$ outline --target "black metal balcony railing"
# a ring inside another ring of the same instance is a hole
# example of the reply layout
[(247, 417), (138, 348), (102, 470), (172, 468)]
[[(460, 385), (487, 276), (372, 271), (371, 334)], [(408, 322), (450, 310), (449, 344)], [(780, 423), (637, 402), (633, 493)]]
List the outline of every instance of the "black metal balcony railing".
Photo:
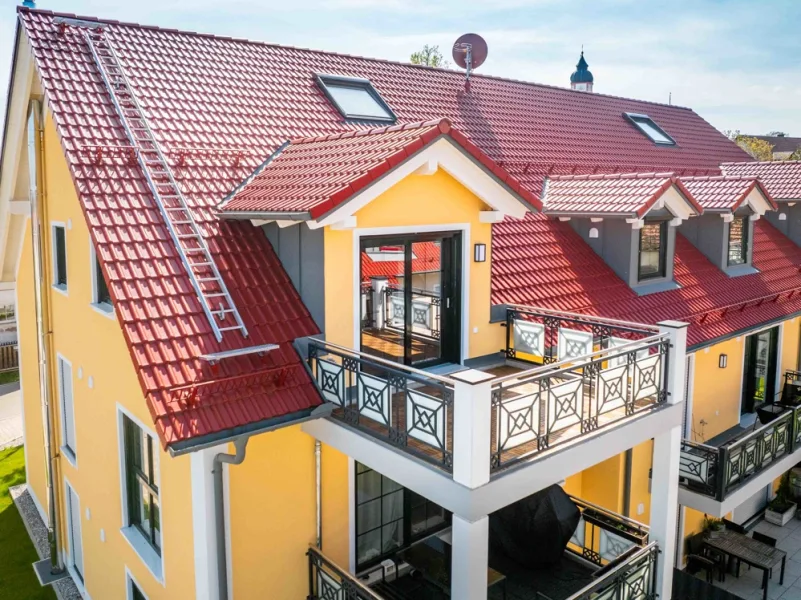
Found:
[(602, 567), (616, 560), (634, 547), (644, 547), (648, 545), (649, 537), (648, 527), (635, 521), (575, 497), (570, 498), (581, 512), (581, 517), (575, 532), (568, 545), (567, 550)]
[(310, 547), (307, 552), (309, 569), (309, 594), (306, 600), (384, 600), (382, 596), (378, 595), (365, 585), (357, 578), (338, 566), (315, 547)]
[(656, 542), (652, 543), (617, 563), (610, 563), (603, 573), (596, 574), (594, 581), (566, 600), (615, 600), (640, 599), (644, 600), (656, 598), (656, 567), (659, 551)]
[(777, 460), (801, 448), (801, 406), (786, 408), (784, 412), (770, 422), (724, 446), (716, 447), (687, 440), (682, 441), (679, 475), (682, 487), (722, 501), (734, 491), (766, 469)]
[(453, 464), (453, 407), (454, 391), (452, 380), (325, 342), (310, 341), (308, 352), (308, 365), (320, 392), (327, 401), (338, 405), (332, 416), (375, 437), (399, 447), (450, 472)]
[(492, 469), (500, 469), (544, 450), (664, 404), (666, 400), (669, 343), (667, 337), (654, 328), (573, 315), (565, 317), (549, 313), (514, 308), (507, 311), (507, 357), (519, 360), (544, 362), (543, 366), (495, 379), (492, 388)]

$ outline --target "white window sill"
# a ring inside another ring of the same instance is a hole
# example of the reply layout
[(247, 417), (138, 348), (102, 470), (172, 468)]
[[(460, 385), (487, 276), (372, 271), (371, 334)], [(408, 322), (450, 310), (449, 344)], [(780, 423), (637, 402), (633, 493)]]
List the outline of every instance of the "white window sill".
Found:
[(162, 557), (157, 553), (145, 538), (143, 534), (134, 526), (129, 526), (121, 529), (120, 532), (138, 555), (155, 579), (164, 586)]
[(62, 445), (60, 448), (61, 453), (66, 459), (73, 468), (78, 468), (77, 457), (73, 450), (66, 445)]
[(98, 313), (112, 320), (115, 320), (116, 316), (114, 308), (112, 305), (105, 303), (90, 303), (90, 307)]
[(60, 293), (65, 296), (68, 296), (68, 287), (65, 285), (52, 284), (52, 289)]

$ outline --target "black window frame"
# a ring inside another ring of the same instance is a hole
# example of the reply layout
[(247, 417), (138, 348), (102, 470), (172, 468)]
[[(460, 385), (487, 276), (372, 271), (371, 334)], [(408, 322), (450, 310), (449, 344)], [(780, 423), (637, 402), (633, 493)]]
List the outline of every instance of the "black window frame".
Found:
[[(624, 115), (627, 120), (631, 123), (644, 135), (653, 143), (660, 146), (664, 146), (668, 147), (677, 146), (675, 139), (671, 136), (650, 117), (646, 114), (631, 113), (625, 112)], [(662, 134), (668, 141), (654, 139), (642, 125), (644, 123), (652, 127)]]
[(104, 305), (109, 307), (113, 306), (108, 286), (101, 267), (96, 251), (93, 248), (94, 266), (95, 272), (94, 279), (93, 302), (98, 305)]
[(128, 580), (130, 595), (131, 600), (148, 600), (147, 596), (144, 593), (141, 589), (136, 583), (129, 575)]
[[(390, 107), (375, 88), (369, 79), (326, 74), (314, 74), (319, 86), (329, 100), (344, 118), (350, 120), (378, 122), (388, 124), (392, 124), (397, 121), (397, 117)], [(350, 113), (338, 102), (330, 91), (328, 86), (341, 87), (347, 87), (362, 90), (369, 94), (373, 99), (389, 116), (387, 117), (378, 117), (374, 115), (362, 115)]]
[(68, 287), (67, 264), (66, 235), (66, 227), (61, 224), (52, 224), (53, 251), (53, 285), (60, 289), (66, 290)]
[[(127, 415), (122, 414), (124, 443), (127, 520), (126, 526), (135, 527), (157, 554), (161, 557), (161, 502), (158, 485), (155, 480), (154, 467), (157, 456), (157, 447), (152, 436), (147, 433)], [(146, 504), (151, 518), (151, 524), (149, 532), (143, 527), (138, 503), (140, 486), (144, 486), (148, 491)], [(148, 461), (146, 474), (139, 462), (144, 455)], [(147, 440), (146, 453), (142, 452), (142, 445), (143, 438)], [(154, 512), (154, 496), (157, 501), (157, 507)]]
[[(389, 478), (359, 462), (355, 462), (354, 502), (354, 527), (356, 555), (356, 573), (369, 568), (396, 554), (417, 541), (444, 529), (451, 525), (452, 519), (452, 514), (432, 501), (398, 484)], [(382, 514), (378, 527), (359, 533), (359, 507), (370, 502), (380, 499), (381, 509), (383, 513), (383, 496), (400, 492), (402, 495), (403, 517), (384, 523)], [(386, 552), (381, 552), (376, 556), (363, 562), (359, 562), (359, 541), (360, 537), (370, 534), (385, 526), (398, 521), (402, 524), (402, 540), (399, 546)], [(412, 533), (412, 510), (423, 505), (419, 502), (415, 503), (416, 498), (425, 501), (426, 512), (428, 517), (429, 508), (441, 510), (444, 515), (443, 522), (439, 525)], [(381, 493), (378, 497), (359, 503), (359, 487), (360, 477), (372, 472), (381, 477)], [(385, 478), (397, 486), (387, 494), (383, 493), (383, 486)]]
[[(647, 281), (666, 277), (667, 271), (667, 265), (668, 237), (667, 233), (668, 221), (654, 221), (646, 222), (639, 231), (638, 242), (638, 282)], [(659, 238), (659, 267), (657, 271), (652, 273), (643, 274), (642, 270), (643, 266), (642, 262), (643, 246), (643, 234), (647, 227), (656, 225), (660, 227)]]
[[(736, 266), (748, 264), (748, 256), (750, 240), (749, 231), (749, 227), (750, 221), (748, 216), (735, 216), (733, 220), (729, 223), (727, 246), (727, 266)], [(733, 256), (732, 249), (732, 228), (736, 222), (742, 223), (742, 231), (739, 255), (733, 262), (732, 258)]]

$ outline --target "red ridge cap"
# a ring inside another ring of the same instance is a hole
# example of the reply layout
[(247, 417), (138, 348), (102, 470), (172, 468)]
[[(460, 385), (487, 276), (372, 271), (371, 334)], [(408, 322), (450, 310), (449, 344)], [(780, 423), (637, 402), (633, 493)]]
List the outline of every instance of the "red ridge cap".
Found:
[(576, 181), (599, 180), (643, 179), (653, 178), (654, 179), (674, 177), (675, 173), (671, 172), (655, 173), (657, 172), (635, 172), (631, 173), (616, 173), (594, 174), (562, 175), (556, 175), (550, 176), (550, 179), (556, 181)]
[(321, 136), (316, 136), (291, 139), (289, 143), (294, 145), (343, 139), (350, 139), (364, 136), (375, 135), (391, 132), (430, 128), (431, 127), (439, 127), (444, 134), (451, 130), (451, 124), (447, 117), (428, 121), (402, 124), (396, 124), (380, 127), (355, 130)]

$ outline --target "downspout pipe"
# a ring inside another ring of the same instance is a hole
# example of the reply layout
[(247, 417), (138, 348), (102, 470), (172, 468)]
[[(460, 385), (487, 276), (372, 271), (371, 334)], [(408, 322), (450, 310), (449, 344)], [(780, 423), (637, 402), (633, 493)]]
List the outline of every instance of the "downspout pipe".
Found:
[(235, 454), (219, 453), (213, 458), (213, 480), (215, 500), (215, 516), (217, 549), (218, 595), (219, 600), (228, 600), (228, 582), (225, 515), (223, 471), (223, 464), (238, 465), (245, 460), (248, 441), (250, 436), (242, 436), (234, 440)]
[(322, 551), (322, 500), (321, 495), (322, 491), (321, 470), (321, 443), (319, 440), (315, 440), (315, 464), (316, 486), (316, 547)]
[(56, 503), (56, 476), (58, 455), (54, 451), (56, 444), (50, 378), (49, 357), (50, 353), (49, 340), (51, 333), (47, 315), (46, 297), (43, 292), (45, 275), (42, 230), (44, 203), (44, 178), (42, 174), (44, 165), (44, 129), (42, 121), (42, 107), (40, 99), (33, 99), (30, 104), (28, 139), (29, 186), (34, 277), (34, 294), (37, 334), (37, 345), (39, 380), (44, 431), (48, 517), (48, 538), (50, 555), (51, 573), (55, 575), (64, 572), (64, 567), (59, 552), (61, 531)]

